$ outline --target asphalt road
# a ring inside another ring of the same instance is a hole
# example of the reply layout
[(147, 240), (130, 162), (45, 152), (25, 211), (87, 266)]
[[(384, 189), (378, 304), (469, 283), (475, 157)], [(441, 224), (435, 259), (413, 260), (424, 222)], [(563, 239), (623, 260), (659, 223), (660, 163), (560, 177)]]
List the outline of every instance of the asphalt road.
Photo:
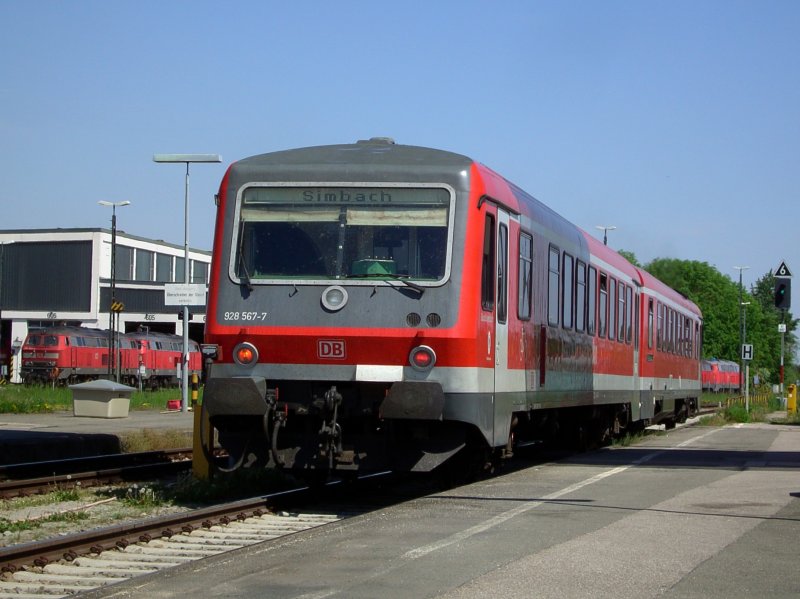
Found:
[(532, 466), (469, 485), (414, 500), (274, 543), (255, 546), (91, 593), (95, 597), (179, 597), (190, 596), (296, 598), (428, 598), (525, 597), (705, 598), (800, 597), (800, 427), (757, 424), (715, 428), (685, 427), (628, 448), (613, 448)]

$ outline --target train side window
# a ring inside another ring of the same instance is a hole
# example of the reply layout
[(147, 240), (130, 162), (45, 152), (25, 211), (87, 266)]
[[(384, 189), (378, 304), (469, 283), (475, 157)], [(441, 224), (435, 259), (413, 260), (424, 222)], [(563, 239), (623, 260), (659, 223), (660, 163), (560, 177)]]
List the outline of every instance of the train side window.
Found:
[(484, 240), (482, 258), (481, 300), (483, 310), (492, 311), (494, 307), (494, 282), (495, 260), (495, 230), (494, 217), (487, 214), (485, 223), (484, 234)]
[(647, 323), (648, 329), (648, 339), (647, 346), (650, 351), (653, 347), (654, 327), (654, 301), (652, 298), (648, 298), (648, 319)]
[(576, 260), (576, 283), (575, 306), (575, 327), (577, 331), (584, 331), (586, 323), (586, 312), (587, 308), (586, 301), (586, 264), (580, 260)]
[(564, 328), (570, 329), (573, 327), (574, 275), (573, 271), (574, 267), (574, 258), (565, 252), (563, 255), (562, 298), (562, 324)]
[(587, 332), (590, 336), (595, 334), (597, 295), (597, 272), (595, 267), (589, 266), (588, 271), (588, 291), (587, 296), (588, 300), (587, 321)]
[(608, 338), (612, 340), (616, 339), (616, 315), (617, 293), (617, 281), (613, 278), (609, 277), (609, 309)]
[(520, 320), (529, 320), (531, 316), (532, 276), (532, 237), (525, 233), (520, 233), (519, 244), (519, 249), (520, 253), (519, 260), (518, 293), (518, 316)]
[(548, 322), (552, 325), (557, 325), (559, 320), (559, 297), (560, 269), (559, 271), (560, 262), (559, 257), (560, 253), (559, 249), (551, 245), (549, 249), (548, 284)]
[(607, 318), (608, 296), (608, 276), (604, 273), (600, 273), (599, 307), (599, 336), (605, 338), (607, 334)]
[(503, 323), (507, 322), (507, 314), (508, 278), (507, 274), (508, 264), (508, 229), (505, 224), (501, 224), (499, 229), (498, 248), (497, 288), (497, 304), (498, 302), (497, 316), (498, 322)]
[(656, 345), (658, 351), (662, 351), (663, 345), (663, 305), (659, 302), (657, 305), (657, 310)]

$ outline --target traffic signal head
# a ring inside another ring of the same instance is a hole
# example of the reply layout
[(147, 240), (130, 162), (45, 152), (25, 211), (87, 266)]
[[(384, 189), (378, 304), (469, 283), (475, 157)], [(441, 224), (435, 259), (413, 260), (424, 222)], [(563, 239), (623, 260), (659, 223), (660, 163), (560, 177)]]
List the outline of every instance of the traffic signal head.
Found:
[(790, 306), (790, 284), (791, 280), (787, 278), (776, 278), (775, 283), (775, 294), (774, 292), (775, 308), (788, 310)]

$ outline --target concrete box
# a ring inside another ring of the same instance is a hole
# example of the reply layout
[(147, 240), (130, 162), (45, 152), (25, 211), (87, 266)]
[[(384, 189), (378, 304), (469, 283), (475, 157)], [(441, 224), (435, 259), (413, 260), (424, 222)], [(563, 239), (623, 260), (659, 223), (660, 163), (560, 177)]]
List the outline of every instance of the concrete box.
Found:
[(130, 398), (135, 389), (131, 387), (107, 380), (98, 380), (69, 386), (73, 395), (73, 416), (111, 418), (120, 418), (127, 417), (129, 412)]

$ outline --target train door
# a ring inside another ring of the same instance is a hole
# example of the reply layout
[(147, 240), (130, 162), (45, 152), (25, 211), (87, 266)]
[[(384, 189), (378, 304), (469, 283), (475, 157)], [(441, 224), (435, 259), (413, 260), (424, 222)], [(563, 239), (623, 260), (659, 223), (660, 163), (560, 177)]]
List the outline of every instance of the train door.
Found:
[[(641, 325), (640, 308), (640, 291), (634, 280), (635, 287), (627, 287), (628, 298), (627, 299), (629, 324), (631, 313), (633, 317), (633, 322), (628, 326), (633, 326), (633, 332), (632, 336), (633, 344), (633, 388), (635, 392), (634, 396), (638, 403), (638, 399), (640, 392), (640, 371), (639, 367), (640, 345), (640, 329)], [(630, 304), (633, 300), (633, 305)]]
[(507, 386), (508, 374), (508, 312), (509, 262), (509, 214), (499, 209), (497, 219), (496, 278), (495, 343), (495, 391), (502, 390)]

